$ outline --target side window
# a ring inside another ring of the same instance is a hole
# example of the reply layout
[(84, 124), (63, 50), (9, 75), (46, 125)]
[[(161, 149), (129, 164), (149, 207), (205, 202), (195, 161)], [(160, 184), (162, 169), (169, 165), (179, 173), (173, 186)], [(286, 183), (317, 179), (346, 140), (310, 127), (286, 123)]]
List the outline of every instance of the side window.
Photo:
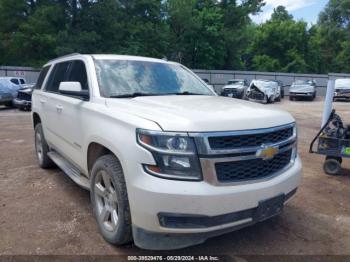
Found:
[(50, 68), (50, 66), (45, 66), (47, 67), (44, 67), (41, 71), (36, 84), (35, 87), (35, 89), (41, 89), (43, 83), (48, 72)]
[(20, 83), (22, 84), (26, 84), (25, 83), (24, 79), (20, 79)]
[(18, 85), (19, 85), (19, 80), (17, 79), (11, 79), (10, 81), (15, 84)]
[(49, 77), (48, 81), (46, 85), (46, 91), (53, 92), (58, 92), (58, 89), (61, 82), (66, 81), (67, 73), (70, 63), (71, 62), (63, 62), (55, 65)]
[(87, 72), (86, 69), (84, 62), (79, 60), (76, 60), (72, 62), (71, 68), (67, 81), (74, 82), (80, 82), (83, 91), (84, 90), (88, 90)]

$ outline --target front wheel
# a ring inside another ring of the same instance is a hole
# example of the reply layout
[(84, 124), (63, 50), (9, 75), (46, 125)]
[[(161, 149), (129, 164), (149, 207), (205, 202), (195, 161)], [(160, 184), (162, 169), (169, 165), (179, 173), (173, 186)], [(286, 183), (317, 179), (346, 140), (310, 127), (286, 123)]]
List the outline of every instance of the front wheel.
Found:
[(120, 245), (126, 244), (132, 240), (131, 217), (127, 191), (123, 171), (120, 163), (116, 157), (112, 155), (104, 155), (97, 160), (93, 166), (91, 173), (91, 181), (90, 194), (94, 215), (101, 233), (105, 240), (111, 244)]

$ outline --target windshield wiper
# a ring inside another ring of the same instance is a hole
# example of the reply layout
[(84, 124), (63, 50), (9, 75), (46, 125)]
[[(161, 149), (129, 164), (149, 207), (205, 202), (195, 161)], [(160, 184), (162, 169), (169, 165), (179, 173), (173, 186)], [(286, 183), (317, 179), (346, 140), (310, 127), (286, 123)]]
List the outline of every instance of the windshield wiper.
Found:
[(132, 98), (142, 96), (157, 96), (166, 95), (168, 94), (152, 93), (148, 93), (137, 92), (133, 93), (127, 94), (116, 95), (108, 96), (111, 98)]
[(114, 95), (108, 97), (110, 98), (132, 98), (142, 96), (159, 96), (176, 95), (204, 95), (204, 94), (188, 92), (189, 91), (183, 91), (185, 92), (173, 93), (147, 93), (137, 92), (128, 94)]
[(196, 93), (185, 91), (184, 92), (174, 93), (172, 94), (177, 95), (203, 95), (205, 94)]

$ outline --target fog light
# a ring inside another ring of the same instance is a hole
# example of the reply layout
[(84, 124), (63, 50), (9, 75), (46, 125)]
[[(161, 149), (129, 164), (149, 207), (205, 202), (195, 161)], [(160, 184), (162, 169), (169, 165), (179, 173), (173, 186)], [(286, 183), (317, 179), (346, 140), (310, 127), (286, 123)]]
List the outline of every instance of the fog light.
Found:
[(191, 168), (191, 166), (190, 161), (188, 157), (176, 156), (163, 156), (163, 158), (164, 166), (168, 168), (179, 169), (186, 169)]

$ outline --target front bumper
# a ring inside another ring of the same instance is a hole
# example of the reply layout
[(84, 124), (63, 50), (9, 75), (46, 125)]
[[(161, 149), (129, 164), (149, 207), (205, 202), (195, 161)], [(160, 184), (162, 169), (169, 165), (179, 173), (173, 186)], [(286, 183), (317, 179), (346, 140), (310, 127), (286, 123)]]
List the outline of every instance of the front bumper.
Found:
[(306, 93), (300, 92), (290, 92), (290, 93), (289, 95), (293, 97), (312, 97), (316, 94), (309, 92), (304, 92)]
[(12, 101), (12, 97), (7, 97), (9, 96), (4, 97), (6, 96), (2, 97), (0, 94), (0, 104), (4, 104), (8, 103)]
[(243, 98), (244, 94), (244, 90), (238, 89), (224, 89), (222, 92), (222, 96), (236, 98)]
[(335, 92), (334, 95), (334, 99), (350, 99), (350, 93), (343, 93)]
[[(261, 201), (272, 198), (282, 194), (287, 197), (291, 195), (299, 185), (301, 176), (301, 163), (298, 157), (292, 167), (281, 174), (269, 180), (242, 185), (222, 186), (215, 186), (204, 182), (194, 182), (172, 181), (156, 178), (143, 173), (129, 191), (129, 199), (133, 222), (133, 232), (135, 244), (141, 248), (150, 249), (176, 249), (204, 242), (206, 239), (256, 223), (255, 213)], [(167, 224), (162, 221), (164, 214), (174, 217), (179, 216), (182, 222), (174, 226)], [(191, 217), (190, 222), (184, 226), (182, 217)], [(202, 221), (195, 224), (195, 221)]]
[(19, 108), (31, 108), (31, 101), (23, 100), (16, 98), (14, 99), (13, 100), (13, 105)]

